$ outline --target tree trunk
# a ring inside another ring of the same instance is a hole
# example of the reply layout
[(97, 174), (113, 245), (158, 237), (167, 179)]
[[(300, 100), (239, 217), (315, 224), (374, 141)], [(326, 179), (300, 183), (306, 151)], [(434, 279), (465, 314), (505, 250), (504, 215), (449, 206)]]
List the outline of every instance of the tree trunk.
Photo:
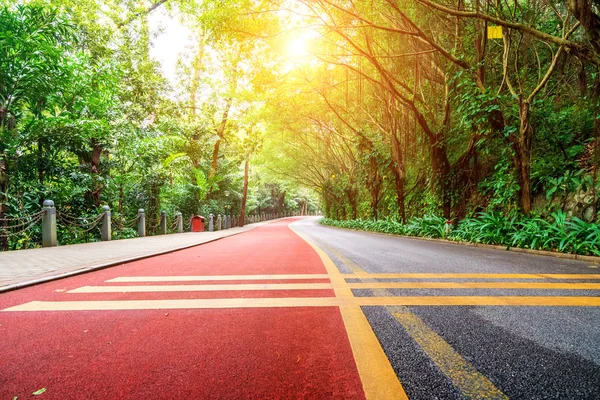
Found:
[(286, 193), (285, 191), (281, 193), (278, 199), (278, 212), (280, 212), (284, 211), (285, 207), (285, 201)]
[(431, 181), (437, 181), (437, 185), (441, 193), (443, 215), (447, 219), (451, 219), (451, 203), (449, 175), (451, 170), (445, 146), (442, 140), (438, 139), (436, 143), (432, 147), (432, 167), (434, 174), (434, 179)]
[(350, 187), (350, 188), (346, 190), (346, 194), (350, 203), (352, 211), (352, 217), (353, 219), (357, 219), (358, 201), (358, 194), (356, 188), (352, 187)]
[(600, 78), (597, 74), (593, 88), (593, 97), (592, 95), (594, 111), (593, 113), (594, 117), (594, 137), (592, 149), (592, 187), (593, 205), (592, 203), (593, 214), (592, 221), (597, 221), (598, 209), (597, 205), (598, 201), (597, 189), (598, 173), (598, 168), (600, 161), (600, 103), (599, 105), (600, 97)]
[[(149, 219), (148, 223), (148, 228), (153, 234), (156, 233), (155, 229), (158, 223), (160, 216), (160, 192), (161, 186), (157, 181), (153, 181), (150, 188), (150, 193), (148, 205), (148, 209), (146, 213)], [(151, 178), (156, 180), (156, 177)]]
[(248, 178), (249, 176), (249, 154), (247, 154), (245, 161), (244, 173), (243, 190), (242, 194), (241, 207), (239, 225), (241, 227), (243, 227), (245, 222), (246, 203), (247, 199)]
[(217, 134), (218, 138), (214, 145), (212, 157), (211, 166), (209, 177), (210, 181), (216, 174), (218, 163), (218, 159), (220, 147), (220, 141), (224, 138), (224, 134), (228, 118), (228, 114), (231, 108), (232, 104), (232, 98), (228, 98), (221, 122), (217, 130)]
[(99, 176), (101, 156), (104, 149), (103, 145), (99, 143), (94, 140), (92, 143), (92, 149), (90, 159), (90, 173), (92, 177), (92, 182), (91, 187), (88, 194), (92, 204), (96, 207), (100, 207), (100, 197), (103, 189), (103, 185), (99, 183), (98, 174)]
[(378, 190), (373, 190), (371, 193), (372, 200), (371, 201), (371, 206), (373, 218), (377, 221), (378, 219), (378, 205), (379, 201), (378, 196), (379, 195)]
[(404, 163), (402, 149), (399, 141), (396, 135), (392, 133), (392, 144), (391, 148), (392, 170), (395, 178), (396, 198), (398, 208), (398, 215), (401, 221), (404, 223), (406, 222), (405, 207), (405, 196), (404, 192), (405, 176)]
[(529, 122), (530, 116), (530, 104), (526, 101), (520, 99), (519, 107), (520, 127), (519, 134), (519, 138), (515, 140), (513, 145), (515, 154), (515, 166), (517, 170), (517, 178), (519, 186), (519, 204), (521, 209), (524, 214), (529, 215), (531, 210), (531, 169), (531, 156), (533, 133), (533, 129)]
[(118, 205), (118, 212), (121, 214), (123, 212), (124, 196), (124, 192), (123, 185), (122, 182), (119, 186)]
[[(371, 156), (369, 160), (369, 169), (368, 171), (369, 175), (367, 179), (367, 186), (371, 196), (371, 205), (372, 215), (375, 220), (378, 220), (378, 214), (379, 196), (381, 191), (382, 181), (381, 175), (379, 169), (375, 156)], [(375, 149), (371, 148), (371, 152)]]

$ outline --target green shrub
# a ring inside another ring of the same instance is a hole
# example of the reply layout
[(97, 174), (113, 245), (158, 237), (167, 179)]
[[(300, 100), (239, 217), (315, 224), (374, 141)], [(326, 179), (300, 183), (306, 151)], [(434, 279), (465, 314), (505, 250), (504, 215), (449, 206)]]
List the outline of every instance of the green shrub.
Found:
[(418, 236), (436, 238), (440, 238), (445, 237), (446, 233), (445, 230), (446, 220), (442, 217), (431, 215), (427, 215), (421, 218), (416, 217), (409, 220), (406, 226), (406, 234), (412, 236)]
[(579, 254), (600, 256), (600, 224), (590, 223), (575, 217), (571, 218), (561, 211), (552, 214), (550, 220), (546, 220), (539, 217), (530, 217), (520, 216), (514, 213), (507, 215), (497, 212), (481, 212), (474, 218), (468, 218), (460, 221), (450, 233), (446, 235), (445, 219), (441, 217), (432, 215), (410, 219), (406, 225), (393, 220), (347, 220), (341, 221), (325, 218), (320, 221), (321, 224), (343, 228), (402, 235), (437, 238), (447, 237), (452, 240), (517, 247)]
[(502, 245), (508, 245), (516, 229), (516, 216), (506, 216), (497, 212), (490, 212), (488, 213), (482, 212), (475, 218), (466, 219), (459, 222), (458, 227), (450, 234), (455, 240), (470, 241), (468, 242)]

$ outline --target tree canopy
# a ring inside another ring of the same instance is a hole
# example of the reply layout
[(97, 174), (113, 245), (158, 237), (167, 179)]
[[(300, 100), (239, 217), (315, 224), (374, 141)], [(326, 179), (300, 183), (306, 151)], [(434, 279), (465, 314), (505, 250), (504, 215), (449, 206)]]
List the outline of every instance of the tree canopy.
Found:
[[(455, 222), (485, 211), (552, 219), (556, 212), (594, 224), (598, 217), (598, 166), (600, 158), (600, 5), (595, 1), (357, 0), (33, 0), (19, 2), (0, 0), (0, 225), (14, 217), (37, 211), (44, 199), (51, 199), (67, 214), (78, 217), (92, 216), (105, 203), (125, 222), (142, 207), (154, 222), (162, 210), (171, 214), (248, 213), (319, 210), (332, 219), (393, 219), (401, 222), (432, 215)], [(159, 33), (155, 16), (182, 26), (189, 32), (188, 47), (178, 57), (175, 78), (166, 75), (152, 49)], [(0, 248), (18, 248), (35, 245), (35, 233), (0, 238)], [(81, 233), (64, 231), (63, 242), (82, 241)]]

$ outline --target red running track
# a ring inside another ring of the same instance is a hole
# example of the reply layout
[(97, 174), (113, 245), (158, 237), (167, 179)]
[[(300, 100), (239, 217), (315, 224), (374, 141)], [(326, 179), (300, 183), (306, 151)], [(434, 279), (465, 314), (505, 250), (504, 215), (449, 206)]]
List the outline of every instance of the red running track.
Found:
[[(197, 309), (151, 310), (0, 312), (0, 399), (29, 398), (37, 389), (47, 389), (39, 398), (56, 399), (323, 399), (327, 398), (364, 399), (364, 394), (341, 315), (337, 307)], [(66, 293), (81, 286), (152, 285), (167, 285), (175, 282), (145, 283), (106, 283), (110, 279), (127, 276), (310, 274), (326, 274), (325, 269), (319, 257), (311, 247), (288, 228), (291, 218), (238, 235), (192, 248), (7, 293), (0, 295), (0, 310), (32, 301), (72, 301), (182, 299), (244, 297), (332, 297), (334, 292), (328, 289), (192, 292), (91, 293)], [(329, 282), (322, 280), (271, 281), (179, 282), (175, 284), (248, 283), (278, 283)]]

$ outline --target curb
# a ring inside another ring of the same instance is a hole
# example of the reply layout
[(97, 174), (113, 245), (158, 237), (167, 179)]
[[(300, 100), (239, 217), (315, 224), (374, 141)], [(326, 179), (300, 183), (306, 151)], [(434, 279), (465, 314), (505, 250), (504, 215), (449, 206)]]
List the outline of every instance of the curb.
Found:
[(140, 260), (170, 253), (213, 242), (247, 232), (264, 225), (281, 220), (282, 219), (278, 219), (257, 223), (261, 225), (254, 226), (250, 229), (240, 232), (234, 233), (230, 235), (217, 238), (206, 241), (205, 242), (192, 244), (153, 253), (130, 257), (98, 264), (82, 268), (77, 270), (64, 273), (17, 283), (2, 287), (0, 287), (0, 293), (3, 293), (31, 286), (65, 278), (78, 275), (103, 269), (118, 265)]
[(459, 241), (453, 241), (445, 239), (411, 236), (402, 235), (380, 232), (369, 231), (325, 225), (321, 225), (329, 228), (353, 231), (386, 236), (397, 237), (415, 240), (421, 240), (458, 245), (508, 251), (520, 253), (536, 255), (575, 260), (600, 264), (600, 257), (596, 256), (590, 256), (567, 253), (561, 253), (549, 251), (527, 249), (523, 248), (497, 245), (492, 245), (479, 243)]

